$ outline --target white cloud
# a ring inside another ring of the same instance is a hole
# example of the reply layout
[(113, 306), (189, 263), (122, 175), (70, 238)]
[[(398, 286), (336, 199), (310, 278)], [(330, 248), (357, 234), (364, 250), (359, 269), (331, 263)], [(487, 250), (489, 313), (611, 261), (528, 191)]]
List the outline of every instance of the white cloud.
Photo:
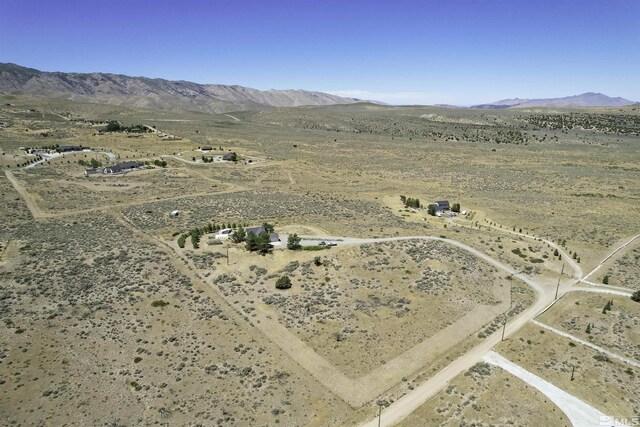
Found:
[(359, 89), (350, 89), (348, 90), (335, 90), (325, 91), (328, 93), (339, 96), (357, 98), (365, 100), (369, 100), (378, 101), (390, 104), (398, 105), (417, 104), (424, 104), (426, 105), (440, 103), (453, 103), (453, 97), (449, 94), (438, 92), (404, 91), (391, 92), (363, 90)]

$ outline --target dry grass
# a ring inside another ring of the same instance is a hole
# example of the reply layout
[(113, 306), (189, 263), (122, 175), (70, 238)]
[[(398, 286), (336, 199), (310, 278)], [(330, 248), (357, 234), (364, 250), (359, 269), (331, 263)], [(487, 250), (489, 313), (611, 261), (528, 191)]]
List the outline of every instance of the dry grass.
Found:
[(570, 426), (569, 420), (558, 408), (543, 395), (517, 378), (494, 366), (480, 364), (454, 379), (447, 387), (425, 403), (398, 425), (404, 427), (429, 425), (448, 426), (488, 426), (495, 425)]
[[(596, 350), (575, 343), (569, 339), (540, 328), (530, 323), (515, 335), (497, 347), (497, 351), (513, 362), (546, 380), (570, 394), (586, 402), (606, 414), (614, 414), (619, 417), (631, 417), (640, 415), (640, 398), (637, 392), (640, 387), (640, 370), (612, 358), (605, 357)], [(574, 381), (570, 380), (572, 367), (576, 367)]]
[[(175, 254), (152, 239), (171, 239), (172, 234), (211, 223), (276, 223), (276, 228), (294, 225), (346, 236), (443, 235), (467, 243), (547, 284), (556, 278), (562, 264), (543, 243), (512, 237), (486, 227), (492, 221), (567, 244), (567, 250), (579, 252), (585, 270), (599, 260), (608, 245), (639, 232), (640, 162), (637, 137), (612, 131), (538, 128), (526, 119), (531, 112), (452, 110), (356, 105), (235, 114), (241, 121), (208, 114), (149, 110), (1, 95), (0, 122), (0, 166), (11, 171), (44, 212), (58, 217), (34, 221), (14, 187), (0, 174), (0, 317), (6, 327), (0, 331), (0, 417), (16, 424), (52, 424), (161, 423), (327, 425), (351, 424), (364, 419), (364, 412), (348, 408), (252, 326), (256, 307), (264, 310), (352, 376), (365, 373), (439, 332), (465, 314), (485, 307), (485, 315), (474, 318), (472, 334), (446, 351), (426, 369), (387, 393), (395, 397), (480, 339), (477, 332), (495, 327), (495, 313), (504, 312), (509, 280), (468, 255), (439, 246), (424, 246), (425, 260), (415, 260), (410, 243), (329, 250), (321, 267), (310, 265), (317, 254), (294, 254), (284, 251), (267, 257), (239, 255), (227, 272), (218, 249), (202, 248), (186, 255), (226, 299), (201, 282)], [(529, 326), (501, 346), (512, 360), (562, 387), (610, 414), (637, 415), (638, 373), (628, 374), (618, 362), (596, 362), (591, 350), (571, 347), (563, 340)], [(75, 154), (29, 170), (16, 169), (28, 156), (18, 148), (53, 144), (86, 146), (115, 153), (122, 160), (153, 160), (162, 155), (181, 155), (188, 160), (199, 146), (209, 145), (267, 159), (259, 164), (193, 165), (167, 158), (169, 167), (116, 177), (84, 179)], [(551, 407), (510, 381), (523, 402), (500, 397), (503, 406), (489, 401), (505, 375), (495, 372), (485, 379), (460, 378), (455, 384), (459, 393), (441, 394), (424, 408), (446, 408), (427, 417), (435, 423), (457, 420), (489, 424), (492, 418), (521, 423), (501, 408), (524, 410), (523, 423), (552, 424), (560, 414), (534, 410)], [(602, 320), (586, 300), (569, 311), (580, 326), (589, 315), (599, 328), (593, 342), (635, 355), (637, 310), (621, 302)], [(425, 201), (448, 199), (477, 214), (467, 226), (399, 211), (394, 202), (402, 193)], [(182, 140), (166, 141), (152, 133), (136, 139), (120, 134), (98, 135), (99, 127), (79, 118), (150, 124)], [(636, 253), (631, 251), (610, 268), (611, 284), (636, 287)], [(532, 292), (514, 281), (513, 308), (532, 302)], [(287, 269), (295, 284), (289, 293), (276, 292), (272, 284)], [(639, 115), (635, 109), (593, 110), (600, 115)], [(579, 379), (566, 383), (568, 363), (580, 363)], [(123, 215), (141, 234), (119, 221)], [(175, 208), (181, 211), (176, 219), (168, 215)]]

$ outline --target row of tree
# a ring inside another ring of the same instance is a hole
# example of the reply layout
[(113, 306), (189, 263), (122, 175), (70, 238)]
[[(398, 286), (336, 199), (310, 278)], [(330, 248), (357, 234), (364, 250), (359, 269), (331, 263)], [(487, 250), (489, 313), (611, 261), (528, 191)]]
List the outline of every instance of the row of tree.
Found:
[(152, 130), (141, 124), (129, 126), (122, 126), (119, 122), (115, 121), (110, 121), (107, 125), (103, 131), (110, 132), (124, 132), (143, 133), (152, 132)]
[(412, 197), (407, 198), (406, 196), (402, 195), (399, 197), (406, 208), (414, 208), (418, 209), (422, 207), (420, 200), (417, 198), (410, 198)]
[(102, 162), (94, 158), (93, 157), (90, 161), (86, 161), (82, 159), (78, 160), (78, 164), (82, 165), (81, 166), (94, 168), (102, 167)]

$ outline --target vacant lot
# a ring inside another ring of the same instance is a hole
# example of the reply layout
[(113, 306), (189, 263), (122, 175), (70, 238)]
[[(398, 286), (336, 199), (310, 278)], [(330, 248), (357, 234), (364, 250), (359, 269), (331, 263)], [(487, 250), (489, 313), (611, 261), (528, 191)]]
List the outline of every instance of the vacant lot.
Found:
[[(295, 259), (281, 268), (273, 268), (273, 262), (258, 256), (234, 256), (237, 263), (251, 265), (248, 270), (234, 268), (235, 273), (221, 273), (222, 266), (217, 268), (218, 276), (212, 275), (212, 280), (223, 294), (240, 302), (247, 313), (257, 310), (271, 313), (319, 353), (350, 377), (355, 378), (365, 374), (436, 334), (440, 337), (436, 346), (446, 349), (470, 335), (509, 309), (509, 283), (492, 267), (478, 260), (470, 254), (445, 243), (419, 240), (399, 243), (382, 243), (318, 252), (319, 259), (314, 263), (315, 254), (289, 255)], [(290, 291), (275, 290), (275, 280), (284, 275), (289, 276), (294, 284)], [(533, 299), (522, 299), (516, 290), (514, 306), (527, 306)]]
[[(606, 271), (606, 273), (609, 277), (609, 284), (613, 285), (622, 286), (637, 290), (640, 290), (640, 243), (636, 242), (632, 248), (622, 256), (616, 259), (610, 267)], [(602, 277), (597, 277), (595, 281), (602, 281)]]
[[(576, 293), (569, 293), (551, 310), (547, 311), (537, 319), (541, 322), (623, 356), (640, 361), (640, 304), (626, 297), (602, 294)], [(604, 306), (610, 301), (613, 303), (611, 309), (603, 313)]]
[[(519, 332), (497, 347), (497, 351), (508, 359), (607, 414), (615, 414), (620, 417), (632, 417), (640, 414), (640, 398), (637, 392), (640, 387), (640, 370), (561, 336), (532, 324), (529, 324)], [(571, 382), (571, 370), (575, 365), (575, 379)]]
[(570, 426), (570, 422), (560, 409), (539, 392), (512, 375), (496, 367), (484, 363), (480, 363), (453, 380), (447, 387), (424, 404), (398, 425), (404, 427), (430, 425), (450, 426), (471, 425), (481, 426), (488, 425)]

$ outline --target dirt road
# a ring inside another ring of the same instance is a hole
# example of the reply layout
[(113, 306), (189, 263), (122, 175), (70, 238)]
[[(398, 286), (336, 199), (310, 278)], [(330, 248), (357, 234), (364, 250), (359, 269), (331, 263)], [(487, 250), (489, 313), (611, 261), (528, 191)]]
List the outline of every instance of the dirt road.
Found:
[(5, 175), (14, 188), (19, 194), (22, 198), (30, 211), (34, 219), (39, 219), (53, 217), (53, 215), (43, 212), (30, 194), (22, 186), (15, 177), (13, 173), (5, 169)]
[[(443, 369), (435, 375), (395, 402), (381, 413), (381, 425), (390, 426), (398, 423), (442, 389), (457, 375), (468, 369), (481, 360), (491, 349), (501, 341), (501, 334), (495, 332), (494, 334)], [(533, 287), (537, 290), (541, 289), (538, 300), (518, 317), (510, 322), (505, 329), (505, 338), (516, 332), (527, 323), (541, 313), (547, 310), (556, 302), (554, 289), (547, 289), (540, 287)], [(629, 296), (630, 292), (621, 291), (591, 287), (577, 287), (573, 286), (583, 278), (579, 277), (577, 282), (573, 280), (561, 284), (562, 292), (574, 291), (598, 292)], [(619, 251), (621, 247), (617, 247), (609, 251), (608, 255), (604, 257), (603, 262)], [(378, 418), (362, 425), (365, 427), (374, 427), (378, 426)], [(636, 236), (622, 246), (626, 246), (635, 240)], [(600, 267), (598, 266), (586, 276), (589, 276)]]

